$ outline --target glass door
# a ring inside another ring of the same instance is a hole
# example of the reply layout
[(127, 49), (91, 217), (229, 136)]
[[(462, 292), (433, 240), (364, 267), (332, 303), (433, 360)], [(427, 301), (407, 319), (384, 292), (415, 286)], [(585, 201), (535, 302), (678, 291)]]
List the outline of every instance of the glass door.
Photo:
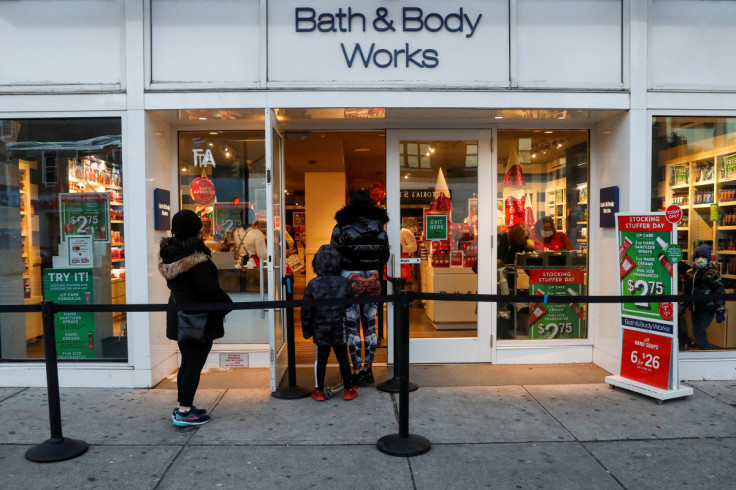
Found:
[[(283, 299), (282, 290), (282, 281), (284, 274), (283, 254), (284, 232), (281, 227), (284, 222), (282, 201), (283, 197), (282, 173), (283, 165), (283, 131), (272, 109), (265, 109), (266, 131), (266, 159), (267, 231), (267, 248), (269, 260), (267, 264), (268, 290), (268, 301), (277, 301)], [(270, 388), (272, 392), (276, 390), (287, 367), (287, 350), (285, 344), (285, 313), (283, 309), (268, 309), (267, 316), (269, 324), (270, 378)]]
[[(420, 292), (475, 293), (493, 293), (496, 288), (496, 267), (491, 248), (496, 212), (494, 208), (495, 186), (491, 130), (398, 130), (387, 132), (387, 180), (389, 227), (393, 258), (388, 270), (401, 275), (404, 288)], [(495, 305), (488, 303), (429, 301), (414, 301), (410, 313), (411, 362), (490, 362)], [(389, 342), (389, 359), (393, 359), (392, 342)], [(394, 324), (390, 317), (389, 326)]]

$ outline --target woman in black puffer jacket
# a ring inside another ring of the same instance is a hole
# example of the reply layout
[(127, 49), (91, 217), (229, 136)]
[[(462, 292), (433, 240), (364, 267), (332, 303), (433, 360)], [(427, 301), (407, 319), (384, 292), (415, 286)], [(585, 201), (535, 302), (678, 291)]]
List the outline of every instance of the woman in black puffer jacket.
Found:
[[(204, 303), (232, 303), (230, 297), (219, 286), (217, 268), (210, 258), (212, 252), (206, 247), (201, 235), (202, 221), (192, 210), (181, 210), (172, 217), (172, 237), (161, 239), (159, 256), (159, 271), (166, 280), (170, 293), (169, 304)], [(179, 407), (175, 409), (171, 419), (176, 426), (200, 425), (209, 421), (209, 414), (193, 406), (193, 401), (200, 379), (200, 375), (212, 346), (213, 340), (224, 336), (224, 317), (231, 310), (209, 311), (205, 331), (207, 342), (203, 344), (178, 343), (182, 359), (180, 368), (177, 375), (177, 382)], [(166, 338), (178, 341), (178, 314), (173, 311), (167, 311), (166, 328)]]
[[(389, 258), (389, 244), (385, 226), (389, 220), (385, 210), (373, 204), (367, 192), (358, 190), (351, 197), (350, 204), (344, 207), (336, 213), (335, 218), (337, 223), (332, 232), (331, 243), (341, 255), (342, 276), (349, 279), (355, 296), (368, 295), (378, 295), (381, 291), (381, 276), (384, 266)], [(368, 303), (363, 306), (363, 315), (359, 304), (352, 305), (347, 311), (348, 343), (354, 371), (353, 384), (362, 385), (373, 383), (372, 365), (377, 344), (375, 325), (378, 304)], [(365, 344), (365, 364), (361, 358), (361, 347), (360, 326), (362, 322)]]
[[(324, 401), (324, 382), (327, 363), (331, 348), (334, 352), (339, 364), (344, 387), (344, 399), (349, 400), (357, 397), (357, 392), (352, 389), (352, 378), (346, 343), (346, 305), (322, 305), (318, 306), (304, 306), (301, 310), (302, 327), (304, 338), (312, 338), (316, 348), (315, 373), (315, 387), (310, 396), (317, 401)], [(313, 259), (313, 268), (317, 276), (308, 283), (303, 296), (303, 300), (342, 299), (351, 297), (353, 293), (348, 280), (340, 275), (340, 256), (332, 245), (322, 245)]]

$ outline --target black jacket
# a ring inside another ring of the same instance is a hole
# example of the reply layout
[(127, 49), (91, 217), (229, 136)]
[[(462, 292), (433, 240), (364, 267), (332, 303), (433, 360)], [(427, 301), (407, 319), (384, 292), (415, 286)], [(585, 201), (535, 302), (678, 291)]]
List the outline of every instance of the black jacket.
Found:
[[(169, 304), (174, 303), (174, 298), (177, 304), (196, 303), (233, 303), (228, 295), (219, 285), (217, 268), (210, 258), (210, 253), (206, 246), (202, 245), (193, 250), (185, 248), (180, 240), (174, 237), (163, 238), (160, 244), (159, 261), (159, 271), (166, 280), (170, 293)], [(224, 317), (230, 310), (210, 311), (206, 327), (207, 338), (213, 340), (224, 336)], [(178, 340), (178, 324), (177, 313), (168, 311), (166, 325), (166, 337), (172, 340)]]
[(388, 215), (384, 209), (373, 205), (349, 204), (336, 213), (335, 218), (337, 223), (332, 232), (331, 243), (341, 255), (341, 269), (350, 271), (361, 270), (377, 270), (382, 271), (390, 256), (388, 236), (385, 230), (385, 225), (389, 220)]
[[(328, 245), (323, 245), (316, 254), (313, 263), (313, 267), (318, 276), (309, 281), (303, 296), (303, 300), (314, 300), (352, 297), (353, 295), (348, 279), (340, 275), (340, 256), (334, 248)], [(347, 305), (321, 305), (319, 306), (305, 306), (301, 308), (301, 319), (304, 338), (313, 337), (314, 344), (321, 345), (339, 345), (347, 343), (346, 326), (346, 311)]]
[[(684, 291), (686, 295), (725, 294), (723, 283), (720, 273), (716, 270), (713, 263), (709, 263), (708, 268), (692, 268), (688, 270), (685, 278)], [(694, 313), (705, 312), (725, 312), (725, 303), (722, 301), (690, 302), (688, 305)]]

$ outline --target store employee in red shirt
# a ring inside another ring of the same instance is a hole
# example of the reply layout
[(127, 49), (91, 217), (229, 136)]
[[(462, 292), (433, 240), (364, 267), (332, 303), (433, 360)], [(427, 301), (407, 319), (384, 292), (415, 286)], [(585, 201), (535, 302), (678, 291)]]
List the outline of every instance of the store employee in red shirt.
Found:
[(565, 250), (569, 251), (574, 250), (574, 246), (564, 232), (556, 231), (553, 219), (549, 217), (544, 217), (537, 222), (535, 226), (535, 246), (537, 250), (551, 250), (556, 251)]

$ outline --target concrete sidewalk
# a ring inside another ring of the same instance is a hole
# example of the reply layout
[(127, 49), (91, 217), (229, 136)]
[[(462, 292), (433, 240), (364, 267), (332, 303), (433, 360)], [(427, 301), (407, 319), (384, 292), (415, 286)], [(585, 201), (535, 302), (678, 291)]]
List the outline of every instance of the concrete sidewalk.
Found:
[(380, 453), (374, 445), (380, 437), (397, 432), (397, 398), (366, 386), (355, 401), (332, 400), (319, 404), (308, 398), (291, 402), (273, 399), (266, 389), (205, 389), (198, 392), (196, 405), (210, 409), (214, 420), (198, 428), (175, 428), (169, 421), (175, 398), (171, 390), (87, 389), (61, 389), (64, 435), (87, 441), (92, 446), (84, 456), (62, 463), (42, 464), (28, 462), (23, 455), (28, 448), (49, 438), (46, 389), (0, 389), (0, 407), (6, 427), (0, 430), (0, 474), (3, 488), (159, 488), (163, 489), (202, 488), (487, 488), (733, 488), (736, 484), (733, 467), (736, 456), (736, 382), (694, 382), (694, 396), (657, 405), (654, 400), (602, 384), (573, 384), (449, 387), (423, 387), (411, 395), (411, 432), (431, 439), (432, 451), (415, 458), (395, 458)]

